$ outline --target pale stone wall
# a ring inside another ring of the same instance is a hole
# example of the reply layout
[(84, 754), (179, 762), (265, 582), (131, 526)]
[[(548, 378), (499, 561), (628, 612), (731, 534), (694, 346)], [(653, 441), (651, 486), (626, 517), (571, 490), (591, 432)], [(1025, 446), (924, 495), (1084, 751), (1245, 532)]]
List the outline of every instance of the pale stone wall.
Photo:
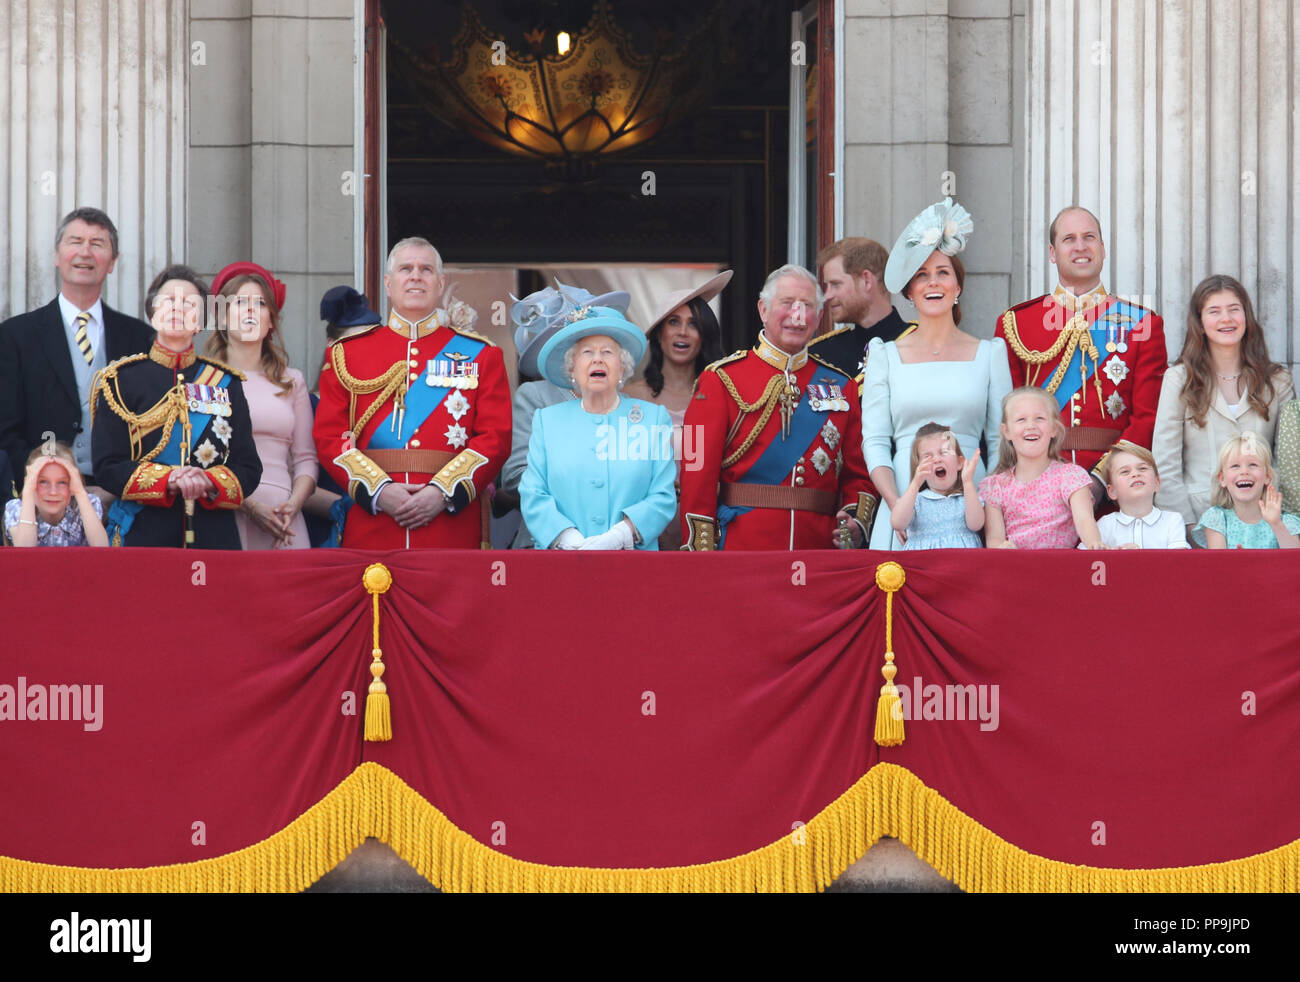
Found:
[(0, 316), (6, 317), (48, 303), (57, 292), (53, 242), (60, 218), (77, 206), (95, 206), (107, 211), (119, 229), (121, 255), (105, 289), (104, 300), (116, 309), (138, 316), (145, 286), (160, 267), (183, 254), (187, 219), (179, 194), (186, 184), (185, 122), (186, 23), (183, 5), (142, 0), (89, 0), (31, 3), (21, 0), (0, 0), (0, 223)]
[[(1300, 47), (1292, 0), (1201, 0), (1191, 3), (1115, 0), (1030, 0), (1028, 46), (1030, 80), (1028, 201), (1030, 231), (1045, 227), (1055, 210), (1074, 199), (1096, 207), (1108, 236), (1107, 286), (1118, 293), (1142, 295), (1164, 315), (1171, 358), (1181, 349), (1188, 300), (1196, 283), (1211, 273), (1226, 273), (1240, 279), (1251, 294), (1274, 359), (1296, 363), (1296, 324), (1300, 319), (1300, 234), (1293, 223), (1298, 201), (1292, 162), (1300, 155), (1300, 131), (1292, 124), (1300, 91)], [(1030, 253), (1028, 272), (1034, 287), (1046, 287), (1053, 272), (1042, 249)]]
[(311, 379), (320, 364), (325, 340), (319, 316), (319, 298), (331, 285), (354, 283), (355, 198), (346, 191), (362, 189), (354, 170), (354, 0), (190, 0), (191, 37), (206, 44), (206, 65), (191, 67), (190, 182), (187, 195), (191, 220), (188, 247), (189, 262), (208, 275), (235, 260), (250, 259), (270, 268), (288, 287), (282, 332), (291, 361)]
[[(991, 336), (996, 316), (1010, 303), (1021, 299), (1025, 288), (1022, 175), (1024, 154), (1024, 0), (846, 0), (845, 49), (846, 234), (873, 237), (889, 248), (910, 218), (945, 193), (945, 172), (957, 199), (972, 212), (977, 227), (963, 258), (969, 275), (962, 299), (963, 327), (981, 336)], [(899, 297), (900, 312), (909, 317), (914, 309)]]

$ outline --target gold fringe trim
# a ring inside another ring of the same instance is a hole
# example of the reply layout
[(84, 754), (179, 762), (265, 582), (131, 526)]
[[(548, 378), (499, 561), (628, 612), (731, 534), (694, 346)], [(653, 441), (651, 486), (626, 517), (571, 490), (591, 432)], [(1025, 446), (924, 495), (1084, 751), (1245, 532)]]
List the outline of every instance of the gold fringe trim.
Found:
[(1293, 892), (1300, 888), (1300, 839), (1271, 851), (1227, 862), (1169, 869), (1127, 870), (1073, 865), (1036, 856), (1010, 844), (966, 815), (904, 768), (882, 762), (811, 820), (774, 843), (744, 855), (700, 865), (654, 869), (614, 869), (548, 866), (514, 859), (470, 837), (390, 770), (370, 761), (364, 763), (319, 802), (283, 830), (254, 845), (220, 857), (183, 864), (140, 869), (99, 869), (53, 866), (0, 857), (0, 890), (7, 892), (287, 892), (301, 891), (335, 867), (369, 835), (384, 841), (433, 884), (446, 891), (507, 892), (808, 892), (824, 889), (883, 836), (896, 836), (932, 867), (967, 891), (1025, 892)]

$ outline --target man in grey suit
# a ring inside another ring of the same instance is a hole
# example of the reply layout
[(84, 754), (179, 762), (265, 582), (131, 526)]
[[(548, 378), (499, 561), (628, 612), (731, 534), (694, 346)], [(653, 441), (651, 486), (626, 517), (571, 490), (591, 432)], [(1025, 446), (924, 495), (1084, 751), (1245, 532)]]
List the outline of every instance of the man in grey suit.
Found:
[(113, 496), (93, 486), (90, 441), (89, 389), (93, 374), (120, 357), (149, 350), (155, 336), (152, 328), (141, 320), (111, 310), (101, 299), (102, 288), (119, 255), (117, 230), (108, 216), (100, 209), (84, 207), (67, 214), (56, 234), (55, 257), (60, 294), (46, 306), (14, 317), (0, 325), (0, 450), (7, 454), (16, 479), (24, 471), (28, 455), (52, 433), (56, 440), (70, 444), (88, 490), (100, 496), (106, 504)]
[[(624, 291), (616, 291), (597, 296), (581, 288), (562, 284), (557, 279), (555, 287), (547, 287), (515, 302), (511, 310), (511, 317), (516, 326), (515, 337), (520, 383), (515, 392), (512, 409), (513, 428), (511, 452), (498, 478), (498, 492), (494, 502), (494, 512), (499, 519), (519, 507), (518, 486), (526, 468), (528, 445), (535, 410), (578, 397), (574, 391), (562, 389), (547, 380), (523, 381), (538, 378), (537, 357), (542, 347), (566, 321), (570, 313), (582, 306), (608, 306), (625, 314), (631, 295)], [(534, 540), (522, 520), (509, 548), (534, 549)]]

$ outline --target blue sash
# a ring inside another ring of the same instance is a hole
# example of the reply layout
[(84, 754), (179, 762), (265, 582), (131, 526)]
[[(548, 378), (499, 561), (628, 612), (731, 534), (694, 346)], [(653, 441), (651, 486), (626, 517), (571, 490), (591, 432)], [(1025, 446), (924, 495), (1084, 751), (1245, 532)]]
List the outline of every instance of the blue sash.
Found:
[[(1117, 298), (1113, 303), (1098, 306), (1096, 315), (1089, 330), (1093, 343), (1101, 355), (1097, 368), (1104, 360), (1105, 346), (1109, 338), (1123, 340), (1137, 328), (1138, 323), (1149, 313)], [(1059, 386), (1054, 394), (1060, 411), (1065, 411), (1073, 397), (1091, 377), (1094, 369), (1090, 359), (1085, 359), (1084, 350), (1080, 347), (1075, 350)], [(1040, 384), (1045, 389), (1053, 373), (1049, 373)]]
[[(137, 501), (124, 501), (119, 498), (114, 500), (109, 509), (106, 530), (111, 545), (123, 545), (136, 517), (144, 505)], [(173, 427), (170, 439), (154, 459), (159, 463), (171, 466), (179, 466), (183, 463), (180, 458), (182, 429), (179, 425)], [(191, 450), (202, 436), (212, 419), (212, 414), (189, 409), (188, 413), (191, 426)], [(202, 383), (228, 389), (232, 376), (224, 373), (219, 381)]]
[(396, 409), (392, 409), (372, 432), (367, 447), (373, 449), (404, 449), (413, 434), (436, 410), (453, 389), (429, 385), (427, 381), (430, 363), (439, 359), (445, 359), (454, 354), (467, 355), (459, 363), (466, 364), (474, 361), (485, 347), (485, 343), (456, 333), (452, 340), (426, 363), (418, 378), (409, 385), (405, 398), (405, 412), (399, 429), (394, 421)]
[[(778, 434), (749, 469), (736, 483), (763, 484), (770, 485), (783, 483), (794, 467), (798, 458), (804, 454), (824, 425), (828, 411), (816, 411), (811, 408), (811, 399), (807, 396), (805, 387), (805, 394), (797, 406), (791, 418), (788, 437), (784, 439)], [(736, 518), (751, 511), (751, 507), (736, 507), (719, 503), (717, 512), (718, 536), (718, 549), (724, 548), (727, 525)], [(809, 384), (836, 385), (843, 389), (848, 379), (845, 374), (821, 367), (812, 377)]]

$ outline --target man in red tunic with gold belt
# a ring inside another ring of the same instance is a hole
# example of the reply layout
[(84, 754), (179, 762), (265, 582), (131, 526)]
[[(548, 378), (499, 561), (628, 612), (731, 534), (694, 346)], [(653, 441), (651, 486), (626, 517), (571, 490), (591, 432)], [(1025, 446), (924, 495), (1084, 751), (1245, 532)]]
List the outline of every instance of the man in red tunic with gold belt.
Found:
[(440, 255), (426, 239), (414, 238), (399, 242), (389, 255), (385, 286), (393, 308), (387, 323), (338, 341), (327, 351), (313, 433), (320, 461), (356, 502), (347, 512), (342, 547), (385, 549), (417, 547), (487, 548), (487, 525), (480, 497), (501, 468), (511, 447), (510, 392), (500, 349), (470, 329), (474, 313), (461, 302), (438, 308), (444, 287)]
[(757, 304), (764, 327), (753, 350), (738, 352), (708, 367), (701, 375), (685, 418), (684, 446), (694, 445), (699, 454), (685, 462), (682, 477), (683, 550), (788, 550), (862, 544), (878, 500), (863, 461), (860, 399), (854, 379), (807, 351), (823, 303), (818, 283), (809, 271), (787, 265), (770, 274)]
[(1086, 209), (1073, 205), (1059, 212), (1049, 231), (1049, 258), (1058, 268), (1059, 284), (1054, 292), (1017, 305), (1000, 316), (995, 335), (1006, 339), (1013, 386), (1039, 386), (1056, 398), (1067, 433), (1063, 447), (1064, 456), (1092, 473), (1094, 504), (1104, 500), (1104, 479), (1099, 475), (1108, 448), (1122, 438), (1149, 450), (1167, 357), (1162, 317), (1146, 307), (1110, 294), (1100, 282), (1106, 253), (1098, 219)]

